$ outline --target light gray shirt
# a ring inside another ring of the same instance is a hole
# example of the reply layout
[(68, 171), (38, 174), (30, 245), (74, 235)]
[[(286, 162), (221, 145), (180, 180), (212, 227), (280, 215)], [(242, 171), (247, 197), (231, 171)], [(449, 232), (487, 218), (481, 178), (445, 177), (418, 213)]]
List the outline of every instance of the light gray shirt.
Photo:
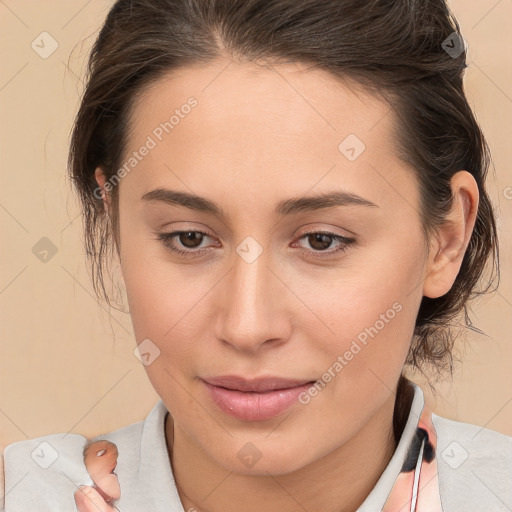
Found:
[[(478, 426), (450, 420), (433, 414), (432, 419), (437, 435), (437, 467), (441, 501), (444, 512), (512, 512), (512, 437)], [(94, 485), (83, 463), (83, 450), (87, 440), (84, 436), (76, 434), (53, 434), (10, 444), (4, 449), (5, 472), (5, 512), (68, 512), (76, 510), (73, 494), (79, 485)], [(160, 399), (144, 420), (103, 435), (97, 436), (95, 440), (105, 439), (116, 443), (119, 454), (116, 470), (121, 490), (121, 497), (115, 504), (121, 512), (185, 512), (178, 494), (168, 455), (165, 436), (165, 418), (168, 411)], [(414, 383), (414, 396), (406, 425), (394, 454), (377, 483), (357, 512), (380, 512), (403, 465), (407, 449), (413, 437), (424, 403), (423, 391)]]

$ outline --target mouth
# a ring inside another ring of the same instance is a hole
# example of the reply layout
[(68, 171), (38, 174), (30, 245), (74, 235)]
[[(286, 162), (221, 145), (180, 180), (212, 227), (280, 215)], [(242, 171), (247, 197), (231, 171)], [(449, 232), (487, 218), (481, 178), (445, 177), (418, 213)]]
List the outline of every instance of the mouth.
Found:
[(265, 377), (249, 380), (236, 376), (221, 376), (202, 379), (210, 397), (220, 410), (238, 419), (246, 421), (263, 421), (277, 416), (298, 402), (298, 397), (315, 383), (315, 380), (293, 379), (286, 379), (279, 377)]
[(315, 381), (305, 380), (288, 379), (277, 377), (262, 377), (249, 380), (242, 377), (232, 376), (218, 376), (220, 377), (205, 378), (204, 381), (214, 386), (223, 388), (234, 391), (251, 392), (261, 393), (297, 387)]

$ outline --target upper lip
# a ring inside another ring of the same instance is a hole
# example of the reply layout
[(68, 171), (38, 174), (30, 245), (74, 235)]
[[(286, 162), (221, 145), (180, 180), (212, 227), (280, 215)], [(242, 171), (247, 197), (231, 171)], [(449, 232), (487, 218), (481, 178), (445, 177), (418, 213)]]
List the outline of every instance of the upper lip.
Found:
[(203, 378), (204, 381), (212, 385), (229, 389), (248, 392), (263, 392), (272, 390), (285, 389), (299, 386), (313, 381), (310, 380), (287, 379), (275, 376), (264, 377), (260, 377), (252, 379), (247, 379), (237, 376), (218, 376), (216, 377)]

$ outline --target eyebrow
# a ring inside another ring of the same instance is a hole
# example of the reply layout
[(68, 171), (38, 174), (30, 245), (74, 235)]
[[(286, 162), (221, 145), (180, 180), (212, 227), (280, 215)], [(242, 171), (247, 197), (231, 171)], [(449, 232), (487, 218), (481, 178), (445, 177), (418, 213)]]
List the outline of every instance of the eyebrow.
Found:
[[(275, 209), (275, 214), (281, 217), (302, 212), (342, 206), (362, 206), (374, 208), (379, 208), (378, 205), (355, 194), (342, 191), (332, 192), (284, 200), (278, 203)], [(226, 214), (220, 206), (206, 198), (194, 194), (166, 189), (158, 188), (144, 194), (141, 198), (144, 202), (154, 202), (182, 206), (194, 210), (208, 213), (221, 219), (226, 219)]]

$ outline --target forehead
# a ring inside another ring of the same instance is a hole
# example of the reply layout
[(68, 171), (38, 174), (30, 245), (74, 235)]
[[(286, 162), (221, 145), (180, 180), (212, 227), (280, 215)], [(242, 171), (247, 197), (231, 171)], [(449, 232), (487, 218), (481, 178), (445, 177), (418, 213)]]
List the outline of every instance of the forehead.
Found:
[[(316, 69), (301, 63), (271, 64), (242, 63), (230, 61), (220, 61), (206, 65), (180, 68), (169, 73), (140, 92), (132, 110), (131, 125), (138, 132), (149, 133), (163, 120), (167, 119), (192, 96), (198, 101), (198, 107), (186, 124), (191, 128), (202, 128), (207, 122), (207, 128), (211, 128), (210, 138), (220, 138), (228, 132), (230, 140), (246, 133), (270, 136), (281, 135), (283, 139), (324, 140), (326, 145), (331, 145), (349, 132), (369, 141), (371, 131), (380, 123), (380, 129), (373, 134), (391, 136), (391, 124), (393, 120), (388, 104), (364, 90), (362, 86), (347, 78), (341, 79), (324, 70)], [(245, 126), (245, 131), (229, 132), (235, 126)], [(178, 129), (172, 135), (178, 135)]]
[[(163, 179), (169, 186), (195, 189), (195, 193), (210, 192), (204, 195), (220, 194), (227, 188), (240, 190), (240, 202), (244, 201), (242, 190), (257, 186), (260, 192), (266, 185), (268, 194), (280, 199), (284, 196), (304, 194), (314, 186), (319, 193), (324, 188), (346, 185), (349, 192), (366, 192), (369, 199), (379, 201), (386, 189), (405, 186), (403, 173), (410, 173), (405, 163), (398, 160), (394, 151), (394, 115), (388, 104), (349, 80), (341, 80), (326, 71), (295, 63), (266, 65), (228, 61), (221, 61), (207, 65), (188, 67), (172, 71), (145, 89), (138, 95), (131, 112), (128, 154), (145, 144), (150, 137), (155, 145), (126, 181), (131, 181), (141, 193), (162, 184)], [(398, 190), (399, 194), (410, 194), (410, 190)], [(196, 106), (189, 107), (192, 97)]]

